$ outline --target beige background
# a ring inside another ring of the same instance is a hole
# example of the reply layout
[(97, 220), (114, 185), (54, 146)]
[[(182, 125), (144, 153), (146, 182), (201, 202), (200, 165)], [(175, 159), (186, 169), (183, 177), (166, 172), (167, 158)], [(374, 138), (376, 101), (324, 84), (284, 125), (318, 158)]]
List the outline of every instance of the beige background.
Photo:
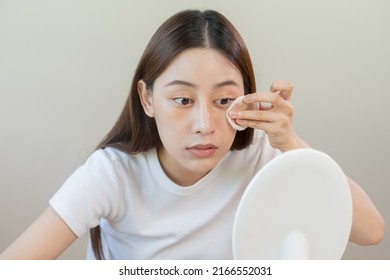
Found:
[[(153, 32), (167, 17), (184, 8), (214, 8), (224, 13), (242, 33), (251, 52), (260, 90), (267, 90), (274, 79), (288, 79), (294, 82), (295, 127), (299, 134), (314, 147), (331, 155), (343, 168), (345, 172), (361, 184), (374, 201), (386, 220), (390, 220), (388, 165), (390, 136), (388, 107), (390, 103), (389, 81), (390, 75), (390, 2), (386, 0), (356, 1), (351, 0), (311, 1), (248, 1), (182, 1), (178, 0), (162, 1), (141, 0), (137, 1), (56, 1), (0, 0), (0, 223), (1, 227), (0, 252), (4, 249), (47, 207), (49, 199), (73, 170), (79, 166), (113, 124), (121, 110), (129, 88), (129, 82), (140, 55)], [(383, 242), (377, 246), (363, 248), (349, 243), (344, 259), (390, 259), (390, 237), (387, 231)], [(80, 259), (84, 257), (86, 237), (82, 237), (61, 258)]]

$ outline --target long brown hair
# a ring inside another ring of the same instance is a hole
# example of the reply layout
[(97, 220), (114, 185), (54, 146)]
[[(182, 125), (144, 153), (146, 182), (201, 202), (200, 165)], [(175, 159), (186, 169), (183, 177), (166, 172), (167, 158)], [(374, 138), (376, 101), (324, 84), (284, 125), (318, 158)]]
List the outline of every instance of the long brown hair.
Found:
[[(154, 118), (150, 118), (145, 114), (138, 95), (137, 84), (140, 79), (146, 83), (147, 88), (152, 91), (154, 82), (159, 75), (163, 72), (177, 55), (183, 51), (192, 48), (209, 48), (217, 50), (239, 69), (243, 77), (245, 94), (256, 92), (255, 78), (249, 53), (245, 44), (239, 33), (226, 17), (216, 11), (210, 10), (203, 11), (195, 10), (186, 10), (173, 15), (160, 26), (150, 40), (138, 64), (133, 78), (129, 95), (123, 110), (114, 126), (104, 138), (97, 148), (114, 147), (127, 153), (132, 154), (146, 151), (157, 146), (161, 143)], [(246, 148), (251, 142), (253, 137), (253, 129), (248, 129), (237, 132), (230, 150), (238, 150)], [(98, 226), (90, 230), (92, 248), (96, 259), (104, 259), (101, 241), (100, 227)]]

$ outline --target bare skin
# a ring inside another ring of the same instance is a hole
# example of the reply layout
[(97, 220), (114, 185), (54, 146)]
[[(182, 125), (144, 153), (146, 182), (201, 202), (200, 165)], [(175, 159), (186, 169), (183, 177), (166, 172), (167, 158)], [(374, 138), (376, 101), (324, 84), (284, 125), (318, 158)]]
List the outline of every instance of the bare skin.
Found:
[(52, 207), (48, 207), (32, 225), (13, 243), (0, 255), (0, 259), (55, 259), (73, 243), (78, 238), (58, 215)]

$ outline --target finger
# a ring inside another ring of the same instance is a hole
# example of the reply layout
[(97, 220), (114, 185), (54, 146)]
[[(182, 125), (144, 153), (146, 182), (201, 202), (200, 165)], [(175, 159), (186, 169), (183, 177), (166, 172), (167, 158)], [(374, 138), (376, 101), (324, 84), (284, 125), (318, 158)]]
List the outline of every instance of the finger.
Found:
[(291, 100), (292, 93), (294, 86), (292, 82), (291, 81), (281, 80), (277, 80), (272, 83), (270, 90), (271, 92), (275, 92), (280, 91), (280, 96), (284, 99), (288, 101)]
[(258, 106), (259, 110), (268, 110), (275, 109), (275, 107), (282, 107), (286, 102), (286, 100), (278, 95), (272, 92), (269, 92), (265, 93), (256, 93), (245, 95), (243, 101), (248, 104), (252, 103), (256, 103), (260, 104)]
[(243, 120), (253, 122), (251, 121), (258, 122), (277, 122), (282, 118), (283, 118), (284, 114), (279, 112), (275, 112), (270, 110), (265, 111), (259, 110), (253, 110), (249, 111), (237, 111), (234, 118), (237, 120)]
[(236, 122), (239, 126), (246, 127), (254, 128), (255, 129), (259, 129), (263, 130), (267, 132), (267, 134), (272, 135), (277, 134), (273, 131), (277, 131), (277, 129), (275, 127), (275, 122), (261, 121), (257, 120), (237, 119)]
[(271, 104), (276, 103), (277, 98), (278, 100), (278, 95), (274, 93), (270, 92), (266, 92), (264, 93), (254, 93), (245, 95), (244, 99), (243, 100), (244, 102), (249, 104), (252, 103), (264, 102), (271, 103)]
[(256, 129), (261, 129), (266, 130), (263, 128), (265, 123), (270, 124), (270, 123), (263, 121), (241, 119), (237, 119), (235, 120), (238, 125), (244, 127), (248, 127)]
[(249, 127), (259, 129), (266, 131), (268, 135), (274, 137), (278, 136), (279, 137), (284, 135), (287, 130), (288, 132), (291, 128), (291, 123), (289, 119), (285, 117), (281, 116), (275, 118), (269, 119), (258, 120), (250, 119), (237, 119), (236, 122), (239, 125), (245, 127)]

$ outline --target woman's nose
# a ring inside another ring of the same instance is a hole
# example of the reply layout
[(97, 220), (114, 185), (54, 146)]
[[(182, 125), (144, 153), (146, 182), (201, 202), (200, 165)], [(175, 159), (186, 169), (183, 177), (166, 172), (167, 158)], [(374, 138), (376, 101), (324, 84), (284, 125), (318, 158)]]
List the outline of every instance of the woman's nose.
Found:
[(196, 133), (205, 134), (205, 135), (213, 133), (215, 130), (215, 121), (212, 106), (207, 104), (199, 104), (194, 111), (193, 118), (194, 132)]

